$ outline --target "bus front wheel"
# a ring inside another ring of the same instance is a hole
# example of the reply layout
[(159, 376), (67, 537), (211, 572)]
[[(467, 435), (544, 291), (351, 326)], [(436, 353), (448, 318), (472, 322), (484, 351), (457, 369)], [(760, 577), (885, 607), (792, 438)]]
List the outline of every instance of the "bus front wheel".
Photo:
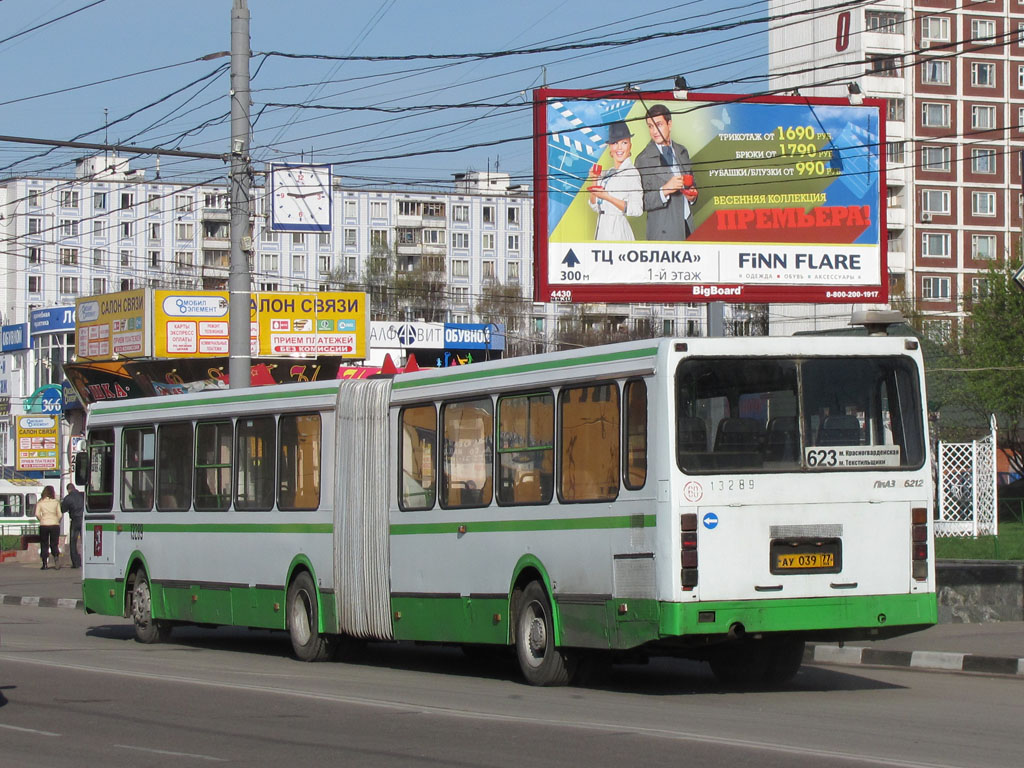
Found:
[(574, 659), (556, 647), (550, 601), (543, 587), (535, 580), (516, 593), (515, 628), (515, 646), (519, 665), (527, 682), (533, 685), (544, 686), (566, 685), (574, 672)]
[(171, 632), (171, 625), (164, 621), (154, 619), (152, 615), (152, 597), (149, 582), (145, 574), (140, 571), (136, 576), (131, 595), (131, 610), (134, 626), (135, 637), (138, 642), (148, 644), (167, 641)]
[(295, 655), (300, 660), (308, 662), (324, 661), (330, 658), (334, 650), (333, 639), (319, 632), (319, 622), (317, 592), (311, 576), (305, 571), (296, 576), (289, 587), (287, 594), (287, 626)]

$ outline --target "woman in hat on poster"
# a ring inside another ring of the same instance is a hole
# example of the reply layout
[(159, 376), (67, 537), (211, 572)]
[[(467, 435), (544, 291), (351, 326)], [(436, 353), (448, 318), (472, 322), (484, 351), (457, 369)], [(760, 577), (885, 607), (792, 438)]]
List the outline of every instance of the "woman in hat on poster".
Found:
[(625, 120), (609, 124), (607, 142), (610, 157), (614, 166), (601, 174), (599, 165), (592, 170), (589, 203), (591, 208), (597, 212), (598, 216), (594, 240), (599, 241), (633, 241), (635, 237), (627, 218), (639, 216), (643, 214), (643, 195), (641, 178), (631, 159), (632, 145), (631, 141), (632, 135)]

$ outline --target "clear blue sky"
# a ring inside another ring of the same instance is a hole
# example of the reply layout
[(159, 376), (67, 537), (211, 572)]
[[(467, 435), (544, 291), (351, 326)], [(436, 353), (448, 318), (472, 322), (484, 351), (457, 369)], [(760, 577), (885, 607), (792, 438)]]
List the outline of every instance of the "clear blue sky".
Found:
[[(548, 52), (472, 61), (341, 62), (261, 56), (266, 52), (367, 56), (481, 52), (626, 39), (744, 21), (767, 15), (767, 2), (635, 0), (631, 2), (550, 0), (478, 1), (367, 0), (359, 3), (334, 0), (250, 0), (253, 84), (253, 155), (258, 170), (263, 162), (305, 159), (335, 163), (335, 172), (355, 184), (449, 182), (452, 173), (495, 166), (530, 184), (533, 155), (528, 141), (393, 159), (384, 157), (526, 137), (532, 132), (529, 93), (545, 81), (552, 87), (595, 88), (637, 84), (646, 89), (668, 89), (675, 74), (685, 74), (693, 88), (767, 74), (767, 33), (764, 23), (607, 48)], [(229, 62), (227, 58), (186, 63), (230, 47), (231, 0), (105, 0), (88, 9), (93, 0), (0, 0), (0, 40), (69, 13), (69, 17), (0, 44), (0, 68), (6, 75), (0, 94), (0, 134), (68, 140), (103, 141), (104, 108), (112, 122), (141, 109), (136, 115), (109, 127), (109, 140), (221, 153), (228, 149), (228, 72), (189, 86)], [(80, 151), (60, 150), (34, 160), (39, 148), (0, 142), (0, 177), (41, 172), (67, 175)], [(518, 104), (522, 107), (454, 108), (388, 114), (360, 111), (326, 111), (274, 106), (270, 103), (399, 108), (475, 103)], [(200, 178), (225, 171), (218, 163), (182, 163), (164, 159), (162, 178)], [(742, 93), (764, 88), (764, 82), (716, 85), (708, 90)], [(159, 67), (167, 69), (84, 88), (76, 87)], [(73, 88), (67, 92), (36, 98), (39, 94)], [(150, 168), (151, 157), (138, 162)]]

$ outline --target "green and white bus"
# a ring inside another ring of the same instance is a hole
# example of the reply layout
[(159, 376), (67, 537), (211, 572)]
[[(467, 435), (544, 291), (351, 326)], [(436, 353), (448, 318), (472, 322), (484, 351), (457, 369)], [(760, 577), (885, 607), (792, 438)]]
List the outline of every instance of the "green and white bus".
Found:
[(79, 460), (86, 496), (84, 596), (87, 612), (131, 617), (140, 642), (164, 641), (178, 623), (285, 629), (300, 660), (328, 659), (341, 638), (458, 644), (472, 651), (511, 646), (528, 683), (569, 683), (584, 658), (664, 654), (706, 660), (723, 681), (783, 683), (799, 669), (805, 641), (892, 637), (936, 622), (931, 479), (921, 353), (912, 337), (802, 337), (782, 338), (690, 338), (641, 341), (365, 380), (286, 385), (93, 405), (87, 417), (87, 455)]

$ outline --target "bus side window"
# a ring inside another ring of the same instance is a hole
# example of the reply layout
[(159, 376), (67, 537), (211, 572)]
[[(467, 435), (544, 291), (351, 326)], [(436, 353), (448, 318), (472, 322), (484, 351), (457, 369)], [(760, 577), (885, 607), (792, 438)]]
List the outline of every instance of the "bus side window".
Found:
[(505, 396), (498, 399), (498, 480), (497, 499), (500, 504), (549, 504), (553, 494), (554, 462), (554, 399), (550, 393)]
[(278, 480), (278, 509), (290, 511), (315, 510), (320, 506), (321, 470), (321, 418), (319, 414), (283, 415), (279, 421)]
[(86, 504), (88, 512), (110, 512), (113, 507), (114, 469), (114, 435), (112, 429), (99, 429), (90, 431), (88, 441), (88, 474), (89, 478), (86, 494)]
[(436, 491), (434, 479), (437, 436), (437, 416), (435, 406), (431, 404), (402, 409), (399, 419), (399, 502), (401, 510), (425, 510), (434, 507)]
[(194, 442), (191, 422), (183, 422), (160, 425), (157, 436), (158, 447), (157, 476), (157, 509), (161, 511), (179, 511), (188, 510), (191, 504), (192, 488)]
[(624, 413), (625, 418), (624, 439), (624, 483), (627, 489), (636, 490), (645, 486), (647, 472), (647, 387), (645, 381), (638, 379), (626, 382), (624, 393), (625, 406)]
[(228, 509), (231, 500), (230, 495), (232, 448), (232, 423), (228, 421), (198, 423), (196, 429), (195, 472), (195, 509), (212, 511)]
[(601, 384), (563, 389), (560, 395), (560, 497), (567, 502), (589, 502), (615, 500), (619, 492), (620, 441), (619, 392), (616, 383)]
[(442, 503), (445, 508), (489, 506), (492, 498), (492, 475), (493, 412), (490, 398), (445, 404), (442, 410), (444, 444), (444, 460), (442, 464)]

